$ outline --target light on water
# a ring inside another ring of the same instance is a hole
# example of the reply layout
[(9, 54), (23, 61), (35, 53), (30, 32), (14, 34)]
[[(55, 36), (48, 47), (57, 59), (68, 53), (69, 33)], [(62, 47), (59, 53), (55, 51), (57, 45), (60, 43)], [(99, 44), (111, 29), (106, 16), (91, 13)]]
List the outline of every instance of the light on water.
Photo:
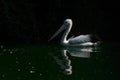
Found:
[(31, 65), (31, 62), (27, 63), (30, 65)]
[(34, 71), (30, 71), (31, 74), (36, 72)]
[(41, 76), (42, 76), (41, 72), (40, 75)]
[(19, 68), (18, 71), (21, 71)]
[(76, 48), (71, 47), (67, 47), (67, 48), (58, 46), (56, 45), (50, 46), (46, 45), (42, 46), (35, 45), (37, 46), (27, 46), (16, 48), (18, 47), (8, 47), (6, 48), (5, 46), (0, 48), (0, 80), (3, 80), (1, 79), (5, 78), (5, 80), (25, 80), (23, 79), (30, 80), (73, 80), (115, 80), (114, 75), (118, 74), (112, 71), (115, 69), (115, 65), (113, 68), (113, 63), (115, 59), (113, 59), (113, 54), (115, 58), (116, 57), (115, 53), (119, 53), (119, 50), (116, 50), (117, 47), (109, 45), (110, 46), (104, 44), (104, 45), (96, 47), (74, 47)]
[(2, 50), (3, 46), (3, 45), (1, 45), (0, 47)]
[(10, 51), (10, 55), (11, 54), (14, 52)]
[(16, 64), (19, 64), (19, 61), (16, 61)]
[(3, 74), (0, 76), (3, 78), (5, 78), (5, 75)]

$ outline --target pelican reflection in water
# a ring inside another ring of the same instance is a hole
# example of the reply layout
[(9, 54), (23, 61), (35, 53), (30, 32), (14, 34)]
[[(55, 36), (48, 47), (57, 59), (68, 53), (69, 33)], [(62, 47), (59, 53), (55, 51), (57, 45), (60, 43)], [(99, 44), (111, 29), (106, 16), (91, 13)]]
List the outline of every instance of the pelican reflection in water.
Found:
[(72, 21), (71, 19), (66, 19), (64, 22), (64, 23), (61, 27), (49, 40), (49, 41), (56, 37), (59, 33), (65, 29), (66, 29), (66, 30), (63, 35), (61, 39), (61, 45), (66, 46), (90, 46), (97, 45), (101, 42), (100, 41), (92, 42), (92, 38), (95, 37), (93, 38), (99, 39), (98, 36), (94, 36), (89, 34), (85, 35), (81, 35), (76, 37), (72, 37), (68, 39), (67, 38), (68, 35), (72, 27), (73, 22)]
[(67, 55), (67, 51), (65, 50), (61, 50), (61, 53), (57, 55), (53, 55), (53, 57), (57, 63), (60, 67), (61, 71), (66, 75), (71, 75), (72, 74), (72, 70), (71, 61)]
[[(71, 64), (72, 62), (69, 57), (70, 56), (73, 57), (86, 58), (90, 58), (91, 56), (89, 55), (93, 52), (99, 52), (99, 48), (97, 47), (82, 47), (78, 48), (80, 47), (76, 47), (72, 48), (74, 47), (70, 48), (71, 47), (67, 48), (69, 47), (65, 47), (61, 49), (61, 53), (56, 55), (52, 55), (57, 64), (59, 65), (62, 72), (66, 75), (71, 75), (72, 73), (72, 65)], [(68, 55), (69, 53), (69, 56)]]

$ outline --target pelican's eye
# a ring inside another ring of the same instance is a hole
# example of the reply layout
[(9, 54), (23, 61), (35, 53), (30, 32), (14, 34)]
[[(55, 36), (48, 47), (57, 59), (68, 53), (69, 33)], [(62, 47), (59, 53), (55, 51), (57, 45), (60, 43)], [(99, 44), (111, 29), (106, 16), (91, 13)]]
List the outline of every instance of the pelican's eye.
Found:
[(67, 22), (66, 25), (67, 26), (69, 26), (71, 24)]

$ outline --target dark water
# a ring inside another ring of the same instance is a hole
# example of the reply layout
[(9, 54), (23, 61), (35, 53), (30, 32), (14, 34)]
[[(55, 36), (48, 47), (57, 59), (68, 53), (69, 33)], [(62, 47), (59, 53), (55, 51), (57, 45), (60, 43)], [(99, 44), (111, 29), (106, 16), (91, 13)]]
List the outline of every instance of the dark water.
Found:
[(2, 45), (1, 44), (0, 53), (0, 80), (118, 80), (118, 75), (119, 73), (117, 72), (118, 68), (119, 60), (119, 48), (120, 46), (117, 44), (102, 44), (101, 46), (95, 47), (87, 47), (65, 48), (55, 45), (42, 45), (44, 46), (37, 45), (13, 47), (6, 47)]

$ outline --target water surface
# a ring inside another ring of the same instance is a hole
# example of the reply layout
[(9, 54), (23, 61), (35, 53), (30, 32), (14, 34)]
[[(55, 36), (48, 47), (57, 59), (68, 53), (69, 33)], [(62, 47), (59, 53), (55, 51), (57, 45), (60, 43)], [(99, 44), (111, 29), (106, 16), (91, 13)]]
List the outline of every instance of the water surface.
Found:
[(101, 46), (95, 47), (82, 47), (70, 48), (62, 47), (58, 45), (32, 45), (27, 46), (7, 47), (3, 45), (1, 45), (0, 52), (0, 80), (116, 80), (118, 75), (117, 70), (118, 60), (119, 48), (120, 46), (116, 44), (102, 44)]

